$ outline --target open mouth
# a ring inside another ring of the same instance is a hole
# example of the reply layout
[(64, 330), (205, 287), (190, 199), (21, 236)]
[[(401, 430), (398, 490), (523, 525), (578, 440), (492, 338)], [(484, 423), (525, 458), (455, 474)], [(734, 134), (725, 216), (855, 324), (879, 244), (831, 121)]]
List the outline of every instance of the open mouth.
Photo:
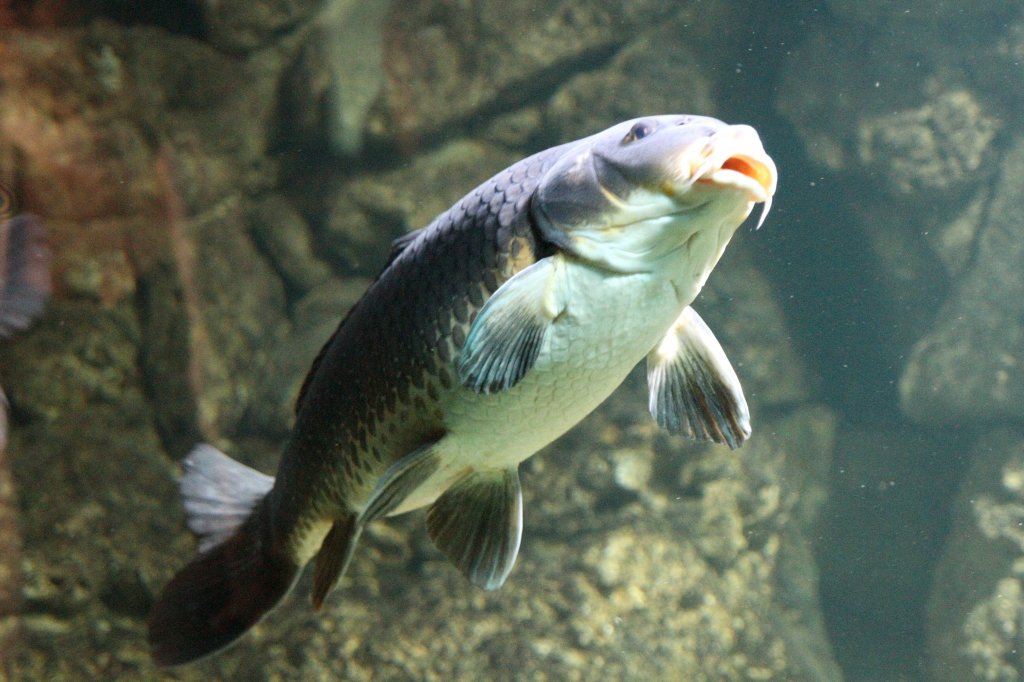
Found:
[(776, 170), (770, 157), (735, 154), (726, 158), (718, 168), (699, 175), (695, 183), (720, 187), (734, 188), (746, 192), (749, 202), (762, 204), (761, 213), (755, 229), (759, 229), (764, 222), (770, 210), (777, 180)]
[(720, 169), (725, 170), (734, 171), (752, 179), (760, 185), (765, 191), (765, 193), (770, 195), (773, 191), (773, 186), (774, 173), (769, 169), (765, 163), (745, 156), (733, 156), (725, 160)]
[(709, 184), (721, 186), (734, 187), (747, 191), (750, 196), (750, 200), (758, 203), (769, 201), (775, 189), (775, 173), (768, 162), (747, 155), (733, 155), (724, 160), (719, 168), (705, 174), (697, 180), (697, 184)]

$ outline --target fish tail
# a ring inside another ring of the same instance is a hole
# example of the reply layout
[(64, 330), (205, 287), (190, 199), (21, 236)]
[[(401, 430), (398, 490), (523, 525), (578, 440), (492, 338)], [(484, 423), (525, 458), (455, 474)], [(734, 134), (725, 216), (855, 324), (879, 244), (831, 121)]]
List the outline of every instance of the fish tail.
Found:
[(200, 554), (176, 574), (160, 595), (151, 613), (149, 623), (149, 642), (154, 660), (161, 665), (176, 665), (190, 662), (211, 654), (231, 644), (253, 626), (289, 592), (300, 570), (297, 560), (274, 548), (267, 493), (274, 480), (234, 461), (210, 446), (199, 446), (186, 459), (181, 488), (190, 528), (200, 536)]

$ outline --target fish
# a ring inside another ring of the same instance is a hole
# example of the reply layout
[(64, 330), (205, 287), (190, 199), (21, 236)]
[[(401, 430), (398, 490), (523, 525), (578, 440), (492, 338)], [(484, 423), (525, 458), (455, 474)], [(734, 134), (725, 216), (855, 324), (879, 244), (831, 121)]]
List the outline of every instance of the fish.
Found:
[(42, 220), (36, 215), (24, 213), (6, 219), (0, 218), (0, 338), (6, 338), (29, 327), (33, 321), (39, 317), (51, 292), (50, 269), (51, 252), (47, 241), (46, 230)]
[(476, 586), (494, 591), (508, 579), (520, 547), (524, 517), (518, 465), (592, 412), (641, 361), (647, 361), (650, 415), (668, 431), (737, 448), (751, 435), (749, 411), (738, 377), (713, 333), (691, 306), (736, 230), (761, 203), (760, 228), (777, 186), (777, 170), (753, 127), (700, 116), (660, 115), (627, 120), (593, 135), (536, 153), (495, 174), (427, 225), (396, 240), (384, 269), (343, 319), (314, 361), (297, 398), (295, 421), (273, 478), (250, 468), (205, 443), (186, 455), (179, 485), (189, 528), (198, 538), (198, 555), (172, 578), (154, 602), (147, 635), (153, 660), (163, 667), (187, 663), (215, 653), (238, 639), (282, 600), (307, 564), (313, 562), (312, 603), (318, 611), (348, 566), (363, 529), (375, 520), (427, 506), (426, 529), (435, 546)]
[[(28, 328), (42, 313), (51, 291), (50, 266), (51, 254), (43, 221), (37, 216), (30, 214), (14, 214), (12, 195), (0, 184), (0, 338), (5, 339)], [(9, 402), (0, 386), (0, 614), (18, 613), (21, 600), (21, 538), (19, 532), (16, 492), (7, 454)], [(0, 654), (17, 649), (17, 630), (0, 631)]]
[[(13, 200), (4, 187), (0, 184), (0, 339), (5, 339), (28, 328), (42, 313), (52, 289), (50, 274), (51, 251), (48, 244), (45, 225), (38, 216), (28, 213), (13, 215)], [(6, 449), (8, 429), (7, 416), (9, 405), (5, 394), (0, 386), (0, 454)]]

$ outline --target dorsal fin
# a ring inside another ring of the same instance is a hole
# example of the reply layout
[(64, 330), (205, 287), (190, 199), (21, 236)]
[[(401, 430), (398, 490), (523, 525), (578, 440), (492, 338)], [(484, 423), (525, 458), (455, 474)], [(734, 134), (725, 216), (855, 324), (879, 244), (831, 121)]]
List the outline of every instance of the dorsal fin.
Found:
[(295, 400), (295, 413), (297, 416), (302, 409), (302, 403), (306, 398), (306, 393), (309, 392), (309, 385), (312, 383), (321, 362), (334, 341), (334, 337), (338, 336), (338, 332), (345, 323), (344, 318), (340, 325), (332, 332), (331, 336), (319, 351), (313, 359), (313, 363), (309, 366), (309, 370), (306, 374), (306, 378), (302, 380), (302, 386), (299, 390), (299, 395)]
[(400, 236), (393, 240), (391, 244), (391, 249), (389, 253), (387, 261), (384, 268), (386, 268), (414, 241), (419, 237), (423, 230), (418, 229)]

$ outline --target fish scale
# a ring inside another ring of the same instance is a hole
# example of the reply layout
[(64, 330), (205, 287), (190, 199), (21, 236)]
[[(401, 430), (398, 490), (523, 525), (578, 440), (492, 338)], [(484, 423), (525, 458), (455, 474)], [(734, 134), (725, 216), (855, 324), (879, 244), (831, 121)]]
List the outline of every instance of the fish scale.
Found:
[[(350, 333), (376, 353), (359, 361), (368, 365), (395, 363), (375, 381), (364, 381), (363, 401), (346, 400), (335, 410), (323, 406), (340, 402), (332, 391), (337, 378), (331, 370), (314, 374), (299, 403), (310, 401), (318, 407), (307, 412), (300, 407), (294, 433), (322, 432), (326, 414), (335, 428), (355, 423), (366, 424), (368, 407), (376, 425), (369, 437), (383, 455), (380, 465), (364, 456), (365, 448), (355, 447), (351, 437), (345, 440), (351, 445), (340, 453), (333, 448), (313, 447), (305, 440), (287, 449), (301, 448), (305, 462), (312, 458), (312, 451), (321, 452), (330, 466), (337, 457), (350, 469), (364, 472), (366, 481), (382, 474), (385, 468), (445, 428), (436, 409), (433, 419), (419, 419), (418, 433), (411, 433), (405, 411), (391, 405), (384, 409), (371, 409), (382, 396), (395, 396), (392, 386), (410, 375), (415, 389), (406, 403), (418, 412), (432, 413), (430, 392), (440, 397), (458, 389), (448, 367), (464, 340), (472, 314), (482, 306), (481, 270), (487, 271), (498, 286), (536, 259), (523, 254), (536, 252), (537, 239), (528, 220), (512, 221), (496, 217), (506, 203), (494, 201), (505, 194), (494, 190), (490, 202), (485, 201), (487, 190), (476, 191), (425, 229), (423, 236), (408, 246), (365, 294), (378, 302), (374, 310), (356, 307), (339, 327), (339, 333)], [(345, 477), (336, 489), (306, 469), (297, 479), (298, 488), (289, 485), (289, 497), (301, 499), (308, 496), (357, 509), (363, 506), (372, 489), (353, 485), (352, 477)], [(322, 362), (340, 363), (347, 348), (337, 332), (323, 352)], [(508, 245), (515, 244), (515, 257), (498, 257), (498, 249), (483, 246), (495, 244), (499, 228), (508, 235)], [(551, 152), (517, 163), (543, 167)], [(401, 284), (406, 281), (426, 281), (430, 286), (409, 291)], [(366, 341), (377, 336), (367, 326), (387, 331), (368, 345)], [(389, 434), (398, 428), (408, 434), (397, 440)], [(436, 301), (451, 301), (446, 309), (437, 310)], [(495, 187), (505, 179), (500, 177), (486, 186)], [(515, 171), (513, 166), (501, 175), (509, 178)], [(297, 538), (291, 542), (306, 544), (306, 538)], [(458, 272), (462, 279), (451, 278), (451, 272)], [(287, 512), (279, 508), (282, 520)], [(303, 510), (293, 512), (297, 519)]]
[(295, 423), (274, 479), (245, 468), (210, 446), (199, 446), (186, 458), (181, 487), (190, 527), (200, 534), (203, 552), (174, 577), (157, 600), (149, 625), (154, 659), (168, 665), (192, 661), (230, 644), (267, 613), (290, 589), (303, 566), (315, 558), (312, 600), (318, 608), (346, 569), (364, 526), (382, 517), (427, 506), (427, 529), (435, 544), (476, 586), (495, 590), (506, 581), (518, 553), (523, 517), (518, 465), (594, 410), (646, 356), (650, 389), (649, 412), (664, 428), (738, 447), (750, 434), (748, 409), (738, 379), (716, 339), (690, 305), (733, 234), (757, 202), (768, 206), (775, 189), (776, 170), (753, 129), (702, 117), (658, 116), (623, 122), (593, 136), (548, 149), (512, 165), (475, 189), (421, 231), (396, 241), (390, 262), (324, 345), (299, 393)]

